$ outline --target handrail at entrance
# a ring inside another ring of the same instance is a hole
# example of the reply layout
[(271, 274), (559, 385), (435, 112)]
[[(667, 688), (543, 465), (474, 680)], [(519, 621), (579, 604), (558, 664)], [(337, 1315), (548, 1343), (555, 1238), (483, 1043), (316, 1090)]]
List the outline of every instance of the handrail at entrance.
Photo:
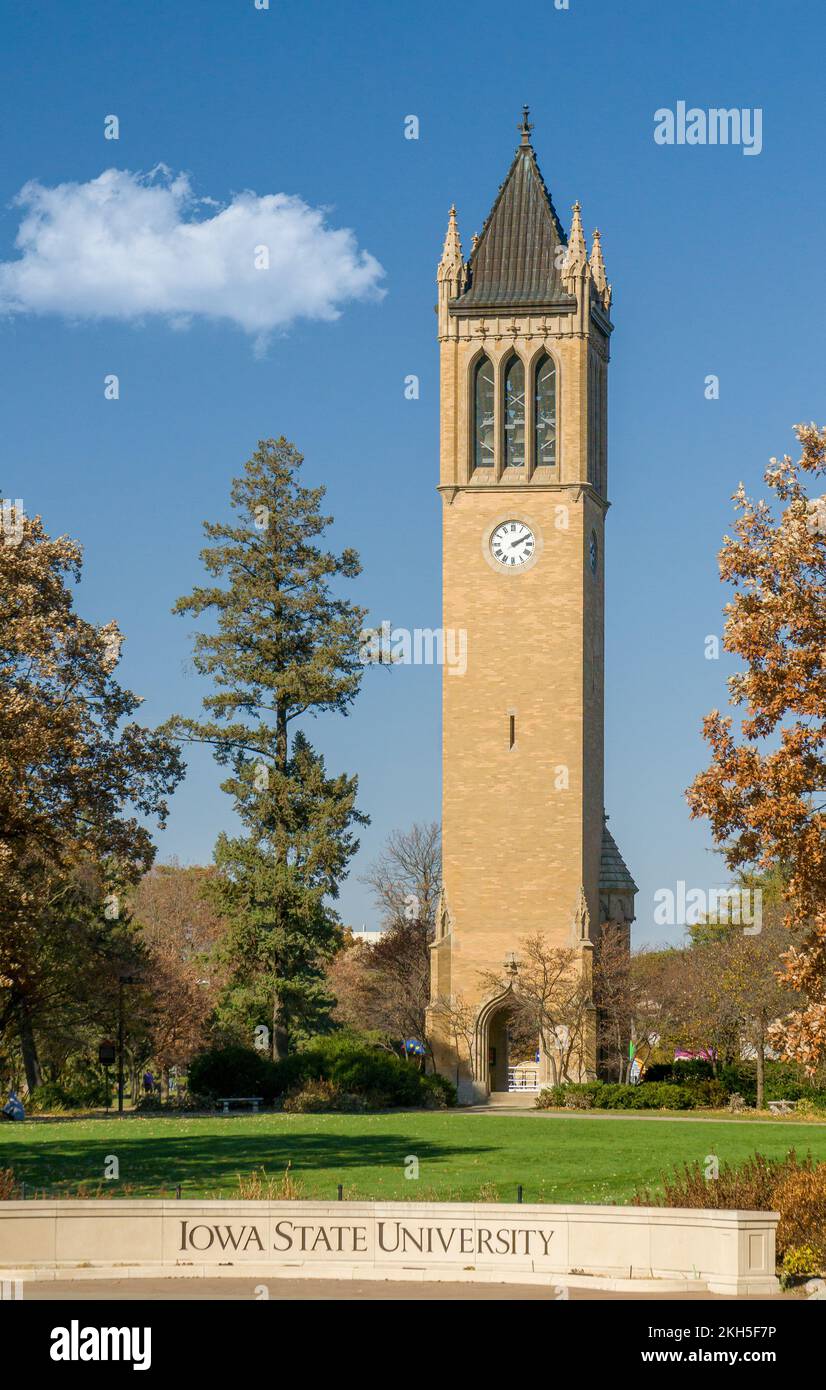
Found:
[(538, 1091), (540, 1088), (538, 1076), (538, 1067), (528, 1067), (516, 1065), (508, 1067), (508, 1091)]

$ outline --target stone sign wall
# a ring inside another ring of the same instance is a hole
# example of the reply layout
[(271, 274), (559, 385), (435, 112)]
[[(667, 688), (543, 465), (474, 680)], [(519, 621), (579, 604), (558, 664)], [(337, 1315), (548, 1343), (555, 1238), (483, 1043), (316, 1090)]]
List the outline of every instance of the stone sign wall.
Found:
[(776, 1213), (626, 1207), (413, 1203), (174, 1201), (145, 1200), (0, 1202), (0, 1278), (221, 1274), (267, 1276), (466, 1280), (608, 1287), (704, 1288), (726, 1294), (767, 1294), (778, 1290), (774, 1270)]

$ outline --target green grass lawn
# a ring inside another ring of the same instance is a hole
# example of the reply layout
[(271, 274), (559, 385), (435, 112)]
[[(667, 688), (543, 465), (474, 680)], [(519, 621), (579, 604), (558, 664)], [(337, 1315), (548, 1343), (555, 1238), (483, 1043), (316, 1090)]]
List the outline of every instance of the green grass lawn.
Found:
[[(714, 1153), (722, 1161), (739, 1161), (756, 1152), (777, 1158), (793, 1148), (826, 1161), (826, 1126), (722, 1120), (711, 1123), (665, 1119), (610, 1117), (490, 1116), (449, 1112), (413, 1112), (366, 1115), (307, 1116), (274, 1114), (179, 1118), (60, 1119), (0, 1128), (0, 1168), (11, 1166), (19, 1179), (54, 1196), (73, 1192), (79, 1183), (99, 1183), (107, 1154), (119, 1157), (120, 1181), (104, 1184), (107, 1195), (168, 1196), (179, 1182), (184, 1196), (232, 1196), (237, 1174), (261, 1167), (278, 1176), (289, 1162), (305, 1197), (335, 1198), (338, 1183), (344, 1184), (346, 1198), (473, 1200), (483, 1186), (491, 1183), (503, 1201), (515, 1200), (517, 1183), (524, 1185), (524, 1201), (618, 1203), (629, 1201), (637, 1185), (656, 1184), (661, 1171)], [(404, 1178), (405, 1162), (409, 1155), (419, 1159), (419, 1181)]]

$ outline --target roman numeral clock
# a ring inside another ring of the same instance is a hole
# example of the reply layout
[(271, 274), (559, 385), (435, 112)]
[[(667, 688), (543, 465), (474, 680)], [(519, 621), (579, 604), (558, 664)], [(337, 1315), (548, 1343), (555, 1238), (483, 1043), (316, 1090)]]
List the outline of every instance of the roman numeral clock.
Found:
[[(467, 632), (468, 666), (463, 677), (443, 675), (443, 824), (444, 884), (432, 954), (430, 1027), (438, 1069), (458, 1083), (462, 1100), (481, 1100), (510, 1086), (509, 1021), (519, 983), (519, 941), (540, 934), (549, 945), (570, 948), (588, 986), (600, 925), (616, 920), (630, 933), (636, 887), (608, 830), (603, 805), (604, 520), (607, 509), (607, 381), (612, 302), (598, 232), (587, 252), (579, 205), (574, 203), (570, 235), (566, 237), (537, 164), (526, 108), (513, 161), (467, 262), (452, 207), (437, 276), (440, 361), (440, 491), (443, 503), (443, 626)], [(579, 1077), (594, 1076), (598, 1068), (596, 1013), (591, 1007), (576, 1065)], [(551, 1079), (551, 1057), (540, 1055), (535, 1083)]]

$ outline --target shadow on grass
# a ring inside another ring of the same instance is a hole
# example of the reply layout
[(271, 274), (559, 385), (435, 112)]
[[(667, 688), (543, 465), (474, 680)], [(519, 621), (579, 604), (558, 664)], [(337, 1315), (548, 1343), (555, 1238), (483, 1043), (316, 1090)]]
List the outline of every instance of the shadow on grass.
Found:
[(17, 1180), (31, 1189), (45, 1189), (49, 1196), (69, 1194), (81, 1183), (97, 1184), (102, 1177), (104, 1158), (113, 1153), (119, 1161), (120, 1184), (110, 1184), (113, 1197), (119, 1186), (126, 1197), (157, 1196), (181, 1183), (185, 1195), (222, 1188), (220, 1195), (231, 1195), (236, 1175), (263, 1168), (276, 1177), (289, 1165), (296, 1180), (327, 1174), (331, 1184), (346, 1180), (356, 1170), (393, 1170), (398, 1177), (409, 1154), (415, 1154), (421, 1164), (448, 1163), (457, 1154), (466, 1159), (498, 1151), (496, 1145), (452, 1145), (398, 1133), (357, 1134), (307, 1133), (215, 1135), (141, 1136), (129, 1127), (102, 1142), (92, 1139), (57, 1142), (47, 1148), (19, 1141), (6, 1161), (12, 1163)]

